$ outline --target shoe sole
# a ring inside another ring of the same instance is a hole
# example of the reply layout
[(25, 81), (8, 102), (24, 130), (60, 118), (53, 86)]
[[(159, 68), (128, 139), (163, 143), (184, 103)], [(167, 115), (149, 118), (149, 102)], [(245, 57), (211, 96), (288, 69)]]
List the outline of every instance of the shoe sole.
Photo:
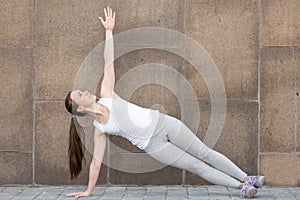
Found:
[(261, 181), (261, 186), (259, 187), (262, 187), (264, 185), (264, 181), (265, 177), (263, 177)]
[(259, 182), (261, 183), (259, 185), (255, 185), (255, 187), (260, 188), (264, 185), (264, 181), (265, 177), (263, 176), (261, 176), (261, 180)]
[(248, 198), (254, 198), (255, 194), (257, 193), (257, 189), (251, 189), (248, 194)]

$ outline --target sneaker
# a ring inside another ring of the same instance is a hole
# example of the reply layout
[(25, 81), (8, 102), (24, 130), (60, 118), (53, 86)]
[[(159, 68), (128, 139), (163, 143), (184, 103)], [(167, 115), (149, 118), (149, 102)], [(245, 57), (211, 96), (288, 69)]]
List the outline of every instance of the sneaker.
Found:
[(242, 187), (240, 194), (241, 198), (244, 198), (246, 196), (249, 198), (254, 198), (254, 197), (257, 192), (257, 188), (254, 187), (247, 182), (245, 182)]
[(262, 187), (264, 183), (264, 178), (266, 177), (262, 176), (249, 176), (249, 178), (247, 182), (251, 185), (257, 188), (261, 188)]

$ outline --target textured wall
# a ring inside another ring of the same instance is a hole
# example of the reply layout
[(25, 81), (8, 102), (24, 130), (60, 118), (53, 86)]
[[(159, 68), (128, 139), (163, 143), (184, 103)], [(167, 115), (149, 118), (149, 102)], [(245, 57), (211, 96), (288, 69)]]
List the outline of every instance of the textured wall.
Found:
[[(68, 134), (70, 117), (64, 108), (64, 98), (66, 93), (73, 88), (75, 76), (83, 60), (94, 47), (105, 39), (105, 33), (97, 17), (103, 15), (103, 8), (108, 5), (117, 12), (115, 34), (134, 28), (150, 26), (172, 29), (191, 37), (204, 47), (216, 64), (222, 77), (226, 91), (227, 103), (226, 119), (222, 133), (214, 149), (226, 155), (245, 171), (250, 174), (264, 174), (268, 185), (300, 185), (300, 143), (299, 112), (300, 40), (300, 1), (291, 0), (141, 0), (110, 1), (106, 0), (73, 1), (61, 0), (12, 0), (0, 2), (0, 52), (1, 82), (0, 137), (0, 184), (49, 184), (53, 185), (70, 184), (67, 164)], [(170, 66), (181, 74), (192, 85), (197, 97), (184, 96), (185, 102), (198, 102), (201, 113), (200, 126), (197, 133), (198, 138), (204, 139), (210, 121), (211, 109), (210, 95), (204, 80), (194, 67), (183, 58), (172, 53), (156, 49), (141, 49), (125, 54), (115, 61), (117, 82), (127, 71), (139, 65), (149, 63), (159, 63)], [(103, 165), (98, 184), (208, 184), (203, 179), (191, 173), (169, 166), (152, 172), (142, 173), (128, 173)], [(173, 116), (181, 118), (180, 105), (174, 94), (168, 88), (155, 84), (148, 84), (137, 89), (129, 100), (142, 106), (150, 107), (158, 103), (163, 111)], [(120, 137), (109, 137), (113, 143), (130, 152), (138, 154), (143, 152)], [(125, 154), (108, 148), (106, 157), (112, 162), (116, 160), (122, 164)], [(86, 152), (87, 163), (82, 174), (76, 184), (88, 184), (88, 169), (91, 158), (90, 152)], [(195, 61), (198, 57), (178, 43), (173, 49), (184, 49)], [(174, 83), (181, 94), (185, 95), (181, 80)], [(130, 164), (137, 165), (141, 163), (137, 160)], [(88, 129), (87, 134), (92, 134), (92, 130)]]

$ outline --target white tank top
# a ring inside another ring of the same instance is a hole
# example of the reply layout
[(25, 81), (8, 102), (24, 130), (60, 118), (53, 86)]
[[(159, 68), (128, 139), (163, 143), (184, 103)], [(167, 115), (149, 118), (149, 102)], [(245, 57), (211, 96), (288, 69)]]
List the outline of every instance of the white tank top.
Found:
[(101, 124), (95, 120), (94, 121), (93, 125), (101, 131), (111, 135), (116, 135), (121, 136), (127, 139), (134, 145), (143, 150), (148, 144), (152, 136), (157, 124), (159, 117), (159, 111), (141, 107), (137, 105), (130, 103), (118, 96), (114, 98), (102, 98), (97, 102), (105, 105), (109, 109), (110, 113), (108, 121), (106, 124)]

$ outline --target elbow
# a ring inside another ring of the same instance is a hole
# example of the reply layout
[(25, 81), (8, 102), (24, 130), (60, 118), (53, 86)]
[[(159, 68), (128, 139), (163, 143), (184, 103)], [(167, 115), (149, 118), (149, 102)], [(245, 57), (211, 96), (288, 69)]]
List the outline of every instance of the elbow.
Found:
[(102, 162), (98, 160), (94, 159), (93, 159), (91, 163), (91, 165), (93, 168), (100, 169), (101, 167)]
[(104, 61), (106, 65), (109, 65), (113, 63), (114, 59), (114, 55), (105, 55), (104, 57)]

